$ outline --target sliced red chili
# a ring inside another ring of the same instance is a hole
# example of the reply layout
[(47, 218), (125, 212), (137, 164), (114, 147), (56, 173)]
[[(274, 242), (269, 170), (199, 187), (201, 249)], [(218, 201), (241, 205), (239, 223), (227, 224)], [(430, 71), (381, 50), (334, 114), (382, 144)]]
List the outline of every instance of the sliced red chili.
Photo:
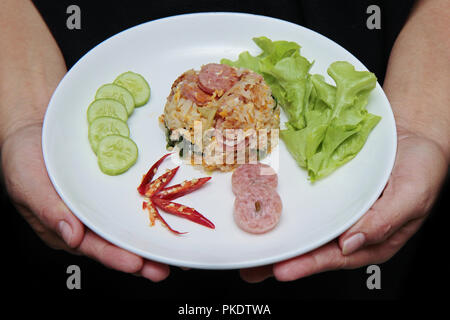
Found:
[(172, 154), (170, 152), (159, 159), (149, 170), (143, 177), (141, 183), (137, 189), (140, 194), (143, 195), (145, 194), (148, 188), (149, 184), (152, 180), (158, 168), (165, 158)]
[(215, 229), (214, 224), (196, 210), (192, 208), (157, 197), (153, 197), (152, 202), (158, 207), (165, 211), (165, 212), (173, 214), (183, 218), (185, 218), (194, 222), (210, 228)]
[(150, 197), (151, 197), (155, 194), (156, 194), (161, 190), (172, 180), (179, 168), (179, 166), (177, 167), (169, 170), (159, 177), (150, 183), (145, 193), (145, 196)]
[(178, 235), (188, 233), (186, 232), (180, 232), (171, 228), (169, 224), (162, 218), (154, 204), (150, 201), (151, 202), (144, 202), (143, 205), (148, 211), (149, 213), (150, 223), (152, 227), (155, 223), (155, 220), (158, 219), (160, 220), (162, 224), (166, 227), (172, 232)]
[(168, 200), (172, 200), (197, 190), (201, 187), (208, 181), (212, 178), (210, 177), (203, 177), (205, 178), (194, 179), (189, 181), (185, 181), (180, 184), (174, 185), (163, 189), (157, 194), (155, 194), (156, 197)]
[(149, 216), (150, 226), (154, 226), (155, 224), (156, 217), (154, 208), (150, 208), (150, 207), (154, 207), (152, 203), (150, 202), (145, 202), (144, 200), (143, 204), (143, 208), (144, 210), (148, 210), (149, 214)]

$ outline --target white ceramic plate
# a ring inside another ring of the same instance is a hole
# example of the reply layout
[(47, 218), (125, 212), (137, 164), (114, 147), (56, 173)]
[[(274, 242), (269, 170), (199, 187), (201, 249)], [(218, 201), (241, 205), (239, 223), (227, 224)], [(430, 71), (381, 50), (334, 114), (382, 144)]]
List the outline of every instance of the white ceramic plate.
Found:
[[(228, 269), (263, 265), (279, 261), (305, 253), (333, 239), (350, 227), (368, 210), (382, 192), (393, 166), (396, 150), (396, 134), (394, 118), (387, 98), (378, 84), (371, 94), (368, 106), (369, 112), (379, 115), (383, 118), (370, 135), (364, 147), (355, 158), (328, 177), (312, 185), (307, 179), (307, 173), (298, 167), (282, 143), (279, 148), (279, 192), (283, 202), (283, 214), (279, 225), (271, 232), (261, 235), (248, 234), (237, 227), (232, 216), (234, 197), (231, 190), (231, 173), (214, 173), (210, 182), (203, 188), (176, 201), (194, 207), (215, 223), (216, 229), (212, 230), (180, 218), (165, 214), (166, 220), (174, 229), (190, 232), (183, 236), (175, 236), (160, 224), (149, 228), (148, 215), (141, 209), (142, 199), (135, 190), (143, 175), (156, 160), (166, 153), (165, 135), (157, 124), (157, 118), (162, 112), (172, 82), (183, 72), (210, 62), (219, 62), (221, 58), (236, 59), (240, 52), (248, 50), (253, 54), (259, 53), (259, 49), (252, 41), (252, 37), (265, 35), (271, 39), (297, 41), (302, 47), (302, 55), (315, 62), (311, 72), (326, 75), (327, 66), (337, 60), (347, 60), (359, 70), (367, 70), (354, 56), (332, 41), (306, 28), (284, 21), (256, 15), (229, 13), (207, 13), (175, 16), (142, 24), (115, 35), (88, 52), (64, 77), (50, 101), (43, 126), (43, 151), (48, 173), (58, 193), (75, 215), (89, 228), (112, 243), (146, 258), (178, 266), (211, 269)], [(86, 112), (97, 88), (113, 80), (119, 74), (129, 70), (140, 73), (149, 81), (152, 92), (149, 104), (135, 110), (128, 122), (132, 138), (138, 145), (140, 154), (137, 163), (126, 173), (113, 177), (102, 174), (88, 142)], [(188, 165), (183, 165), (172, 183), (205, 175)], [(175, 166), (176, 158), (163, 163), (161, 171)]]

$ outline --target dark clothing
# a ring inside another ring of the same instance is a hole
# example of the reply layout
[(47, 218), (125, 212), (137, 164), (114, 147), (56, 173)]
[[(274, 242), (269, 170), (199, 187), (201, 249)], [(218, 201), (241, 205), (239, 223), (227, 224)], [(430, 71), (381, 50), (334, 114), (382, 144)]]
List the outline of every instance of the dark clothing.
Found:
[[(144, 279), (110, 270), (87, 258), (49, 249), (43, 244), (14, 210), (4, 195), (2, 207), (9, 211), (7, 223), (3, 226), (17, 230), (9, 241), (13, 246), (8, 248), (16, 261), (10, 268), (11, 279), (7, 279), (7, 291), (18, 296), (28, 293), (34, 297), (46, 294), (57, 297), (103, 297), (107, 296), (144, 298), (155, 301), (164, 300), (183, 305), (190, 302), (205, 303), (256, 303), (297, 299), (335, 298), (370, 299), (408, 297), (429, 297), (433, 292), (433, 281), (439, 281), (440, 276), (433, 273), (433, 267), (426, 262), (434, 260), (428, 248), (440, 241), (440, 234), (444, 234), (442, 225), (437, 222), (437, 215), (432, 216), (423, 227), (394, 258), (381, 265), (382, 277), (382, 290), (368, 290), (366, 284), (366, 268), (328, 272), (290, 283), (281, 283), (271, 279), (256, 285), (247, 284), (240, 279), (237, 271), (211, 271), (197, 270), (183, 271), (172, 267), (172, 275), (165, 281), (155, 284)], [(349, 0), (341, 1), (314, 0), (292, 1), (285, 0), (231, 1), (218, 0), (186, 1), (165, 0), (156, 2), (138, 0), (116, 1), (34, 0), (35, 4), (44, 18), (60, 47), (69, 68), (89, 50), (105, 39), (129, 27), (155, 19), (185, 13), (215, 11), (245, 12), (275, 17), (299, 24), (316, 31), (340, 44), (355, 56), (383, 82), (388, 58), (394, 41), (405, 22), (414, 1)], [(82, 289), (69, 291), (66, 287), (67, 267), (72, 264), (79, 265), (82, 271)], [(69, 30), (66, 26), (67, 6), (77, 4), (81, 10), (81, 30)], [(368, 5), (379, 5), (381, 12), (381, 30), (369, 30), (366, 25)], [(169, 303), (166, 316), (176, 315), (177, 308)], [(443, 199), (438, 202), (437, 210), (444, 211)], [(296, 312), (296, 305), (292, 303), (286, 307)], [(153, 302), (148, 306), (153, 315), (153, 309), (157, 303)]]
[[(164, 17), (193, 12), (221, 11), (242, 12), (269, 16), (289, 21), (301, 25), (318, 32), (340, 44), (359, 59), (368, 69), (376, 74), (379, 80), (383, 80), (388, 57), (394, 41), (405, 21), (414, 0), (393, 1), (385, 0), (342, 0), (338, 1), (326, 0), (304, 0), (300, 1), (284, 0), (233, 1), (215, 0), (187, 1), (172, 0), (156, 1), (128, 0), (125, 6), (123, 1), (88, 1), (60, 0), (56, 1), (42, 0), (33, 0), (50, 28), (62, 50), (68, 67), (70, 67), (89, 50), (102, 41), (115, 34), (128, 28), (145, 22)], [(81, 10), (81, 30), (70, 30), (66, 28), (67, 6), (77, 4)], [(381, 11), (381, 29), (369, 30), (365, 24), (369, 16), (366, 12), (369, 5), (378, 5)]]

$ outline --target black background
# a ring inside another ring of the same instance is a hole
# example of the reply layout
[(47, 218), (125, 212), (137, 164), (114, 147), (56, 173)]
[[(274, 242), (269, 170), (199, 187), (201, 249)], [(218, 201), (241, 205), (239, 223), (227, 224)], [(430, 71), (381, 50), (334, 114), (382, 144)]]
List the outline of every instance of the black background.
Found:
[[(286, 308), (294, 310), (296, 306), (291, 300), (340, 299), (365, 299), (372, 300), (406, 298), (425, 299), (442, 297), (437, 290), (446, 286), (446, 264), (443, 260), (447, 253), (445, 242), (446, 225), (443, 221), (448, 201), (443, 191), (429, 218), (418, 233), (389, 261), (381, 265), (382, 290), (368, 290), (366, 286), (366, 268), (328, 272), (284, 284), (271, 278), (259, 284), (248, 284), (242, 281), (237, 270), (219, 271), (191, 270), (185, 271), (172, 267), (170, 278), (160, 283), (153, 283), (145, 279), (111, 270), (87, 258), (49, 249), (33, 232), (16, 211), (2, 189), (0, 207), (3, 213), (4, 253), (3, 267), (7, 267), (3, 274), (2, 289), (12, 298), (29, 299), (52, 298), (134, 298), (150, 300), (152, 308), (165, 308), (167, 316), (176, 315), (177, 307), (186, 303), (206, 304), (237, 303), (269, 303), (275, 311)], [(245, 12), (270, 16), (290, 21), (308, 27), (336, 41), (362, 61), (383, 82), (387, 60), (393, 43), (407, 16), (412, 1), (258, 1), (202, 1), (188, 2), (167, 0), (163, 3), (155, 1), (53, 1), (35, 0), (36, 4), (61, 48), (69, 68), (90, 49), (107, 38), (129, 27), (154, 19), (189, 12), (224, 11)], [(381, 7), (382, 21), (382, 30), (367, 30), (366, 25), (366, 8), (373, 3)], [(66, 286), (66, 268), (73, 264), (80, 266), (82, 273), (82, 290), (68, 290)], [(81, 7), (81, 30), (67, 30), (66, 25), (66, 7), (75, 3)]]

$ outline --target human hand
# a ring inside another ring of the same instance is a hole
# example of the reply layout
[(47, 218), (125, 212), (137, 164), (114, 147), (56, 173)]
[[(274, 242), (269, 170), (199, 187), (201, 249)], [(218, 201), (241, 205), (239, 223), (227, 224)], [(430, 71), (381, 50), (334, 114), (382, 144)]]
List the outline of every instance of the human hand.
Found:
[(160, 281), (166, 278), (170, 271), (168, 266), (152, 261), (146, 260), (139, 256), (117, 247), (103, 239), (87, 228), (72, 214), (59, 197), (49, 180), (43, 159), (41, 147), (41, 124), (37, 123), (22, 128), (9, 135), (4, 142), (1, 151), (3, 173), (7, 190), (15, 206), (37, 234), (46, 244), (55, 249), (62, 249), (72, 253), (85, 255), (98, 261), (107, 267), (120, 271), (140, 275), (153, 281)]
[(432, 205), (438, 194), (448, 168), (447, 158), (441, 148), (433, 141), (399, 128), (397, 158), (390, 178), (382, 194), (369, 211), (354, 225), (337, 239), (319, 248), (298, 257), (269, 266), (241, 270), (241, 277), (248, 282), (259, 282), (272, 275), (280, 281), (290, 281), (325, 271), (336, 269), (352, 269), (371, 264), (380, 264), (393, 256), (420, 227), (428, 215)]

